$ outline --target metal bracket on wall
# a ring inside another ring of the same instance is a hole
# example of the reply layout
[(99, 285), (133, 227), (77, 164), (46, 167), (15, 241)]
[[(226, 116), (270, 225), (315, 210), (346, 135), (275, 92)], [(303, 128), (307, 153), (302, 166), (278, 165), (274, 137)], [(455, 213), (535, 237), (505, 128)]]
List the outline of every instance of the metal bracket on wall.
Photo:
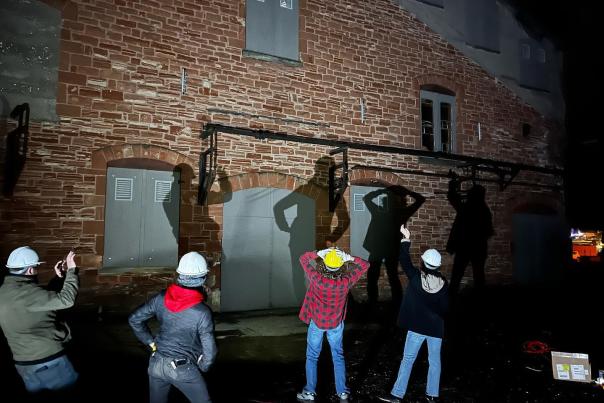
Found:
[(199, 176), (198, 199), (198, 204), (203, 205), (206, 201), (207, 196), (212, 185), (216, 177), (217, 169), (217, 135), (218, 131), (216, 129), (205, 127), (201, 135), (202, 140), (209, 138), (209, 144), (207, 149), (200, 154), (199, 163)]
[(29, 122), (30, 108), (28, 103), (24, 103), (16, 106), (10, 114), (10, 117), (18, 121), (18, 126), (6, 135), (6, 148), (3, 192), (4, 196), (9, 197), (13, 195), (14, 188), (22, 171), (26, 161), (27, 155), (29, 131)]
[[(435, 161), (454, 162), (457, 168), (464, 166), (469, 167), (474, 167), (474, 180), (490, 182), (496, 181), (503, 190), (508, 186), (520, 171), (536, 172), (563, 178), (564, 169), (552, 167), (543, 167), (462, 155), (392, 146), (338, 140), (290, 134), (265, 130), (258, 130), (211, 123), (205, 123), (201, 138), (205, 138), (211, 133), (221, 132), (243, 136), (247, 136), (262, 140), (264, 139), (315, 145), (359, 150), (371, 152), (415, 156), (419, 158), (428, 158)], [(385, 171), (418, 174), (432, 176), (448, 177), (446, 173), (431, 173), (406, 169), (402, 170), (383, 167), (371, 167), (371, 168)], [(478, 179), (478, 171), (487, 171), (498, 174), (498, 179), (482, 178)], [(533, 185), (540, 186), (540, 184), (523, 182), (522, 185)], [(544, 186), (549, 187), (546, 183)], [(472, 180), (471, 176), (468, 180)]]
[[(338, 203), (348, 186), (348, 157), (347, 153), (348, 149), (345, 147), (341, 147), (330, 151), (330, 155), (342, 154), (342, 163), (336, 163), (329, 167), (329, 211), (334, 212)], [(341, 175), (336, 178), (336, 171), (342, 169)]]

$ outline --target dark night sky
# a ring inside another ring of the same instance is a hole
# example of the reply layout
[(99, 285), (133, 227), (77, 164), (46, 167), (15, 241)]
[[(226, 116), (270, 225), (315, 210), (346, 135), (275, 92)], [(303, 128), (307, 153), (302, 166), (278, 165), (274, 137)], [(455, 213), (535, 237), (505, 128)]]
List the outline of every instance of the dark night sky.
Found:
[(602, 184), (604, 177), (602, 155), (603, 146), (602, 133), (604, 122), (604, 57), (602, 44), (604, 24), (602, 20), (603, 6), (597, 6), (598, 1), (574, 2), (559, 0), (506, 0), (517, 9), (517, 16), (526, 28), (534, 35), (543, 35), (553, 40), (564, 55), (563, 83), (566, 102), (567, 160), (566, 170), (567, 176), (566, 182), (567, 215), (571, 225), (587, 229), (604, 229), (604, 215), (601, 211), (604, 200), (604, 196), (598, 195), (604, 191)]

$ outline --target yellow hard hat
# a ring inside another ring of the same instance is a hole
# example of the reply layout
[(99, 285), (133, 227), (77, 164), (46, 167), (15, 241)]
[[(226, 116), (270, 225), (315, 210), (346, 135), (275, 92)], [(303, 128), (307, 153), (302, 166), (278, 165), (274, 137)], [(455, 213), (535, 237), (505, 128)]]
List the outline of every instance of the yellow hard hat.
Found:
[(344, 262), (342, 258), (338, 253), (337, 249), (334, 248), (329, 251), (325, 256), (324, 261), (325, 265), (331, 268), (340, 268), (343, 264)]

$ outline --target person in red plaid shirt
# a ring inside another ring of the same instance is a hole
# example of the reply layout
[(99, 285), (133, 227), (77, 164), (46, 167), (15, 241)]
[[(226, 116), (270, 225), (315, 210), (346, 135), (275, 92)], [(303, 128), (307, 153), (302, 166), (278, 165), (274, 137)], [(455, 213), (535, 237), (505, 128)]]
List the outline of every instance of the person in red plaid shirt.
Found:
[(299, 318), (309, 325), (307, 337), (306, 368), (306, 387), (297, 395), (298, 401), (314, 401), (316, 396), (317, 372), (317, 364), (323, 342), (323, 336), (326, 332), (331, 351), (335, 374), (336, 392), (341, 401), (347, 401), (350, 391), (346, 384), (346, 376), (345, 363), (343, 352), (343, 333), (347, 302), (348, 292), (360, 278), (369, 269), (369, 263), (358, 257), (353, 257), (336, 248), (329, 248), (317, 252), (313, 251), (304, 253), (300, 258), (300, 262), (306, 274), (309, 285), (300, 311)]

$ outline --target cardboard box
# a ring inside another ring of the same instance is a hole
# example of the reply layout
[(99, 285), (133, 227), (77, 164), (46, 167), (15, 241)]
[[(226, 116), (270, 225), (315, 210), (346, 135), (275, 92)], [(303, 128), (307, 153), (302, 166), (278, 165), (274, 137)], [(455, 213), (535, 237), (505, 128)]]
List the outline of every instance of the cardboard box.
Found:
[(579, 353), (571, 353), (551, 351), (552, 359), (552, 366), (554, 379), (581, 382), (591, 382), (591, 367), (588, 355)]

